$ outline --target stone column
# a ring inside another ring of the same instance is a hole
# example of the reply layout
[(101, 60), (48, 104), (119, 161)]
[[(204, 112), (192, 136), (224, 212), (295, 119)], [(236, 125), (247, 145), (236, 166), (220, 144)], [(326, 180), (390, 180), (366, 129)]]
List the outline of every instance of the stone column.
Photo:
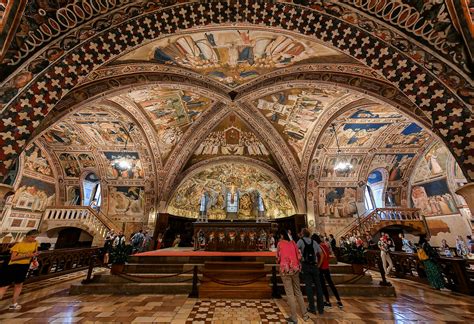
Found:
[(467, 184), (460, 188), (456, 190), (456, 193), (464, 198), (470, 210), (472, 215), (474, 215), (474, 183), (467, 183)]

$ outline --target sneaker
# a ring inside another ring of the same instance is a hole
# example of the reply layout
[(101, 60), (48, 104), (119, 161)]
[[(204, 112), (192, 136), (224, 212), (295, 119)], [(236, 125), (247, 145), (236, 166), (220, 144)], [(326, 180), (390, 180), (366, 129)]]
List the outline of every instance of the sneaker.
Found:
[(332, 308), (332, 306), (330, 302), (324, 302), (324, 307), (330, 309)]
[(343, 305), (341, 301), (337, 301), (337, 304), (340, 309), (344, 308), (343, 307)]
[(8, 309), (11, 310), (19, 310), (23, 307), (17, 303), (13, 304), (11, 304)]

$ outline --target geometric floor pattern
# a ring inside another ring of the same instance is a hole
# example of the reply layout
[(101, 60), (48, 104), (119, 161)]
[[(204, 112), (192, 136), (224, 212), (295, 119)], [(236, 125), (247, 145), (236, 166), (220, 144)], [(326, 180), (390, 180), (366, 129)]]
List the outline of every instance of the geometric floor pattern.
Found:
[[(288, 316), (288, 306), (285, 299), (261, 300), (223, 300), (195, 299), (182, 295), (138, 295), (132, 296), (110, 295), (88, 295), (70, 296), (67, 289), (71, 282), (66, 282), (37, 291), (27, 292), (19, 298), (23, 308), (19, 311), (8, 311), (8, 300), (0, 301), (0, 323), (163, 323), (181, 324), (196, 323), (223, 323), (227, 324), (246, 323), (285, 323), (284, 318)], [(311, 315), (311, 320), (305, 323), (365, 323), (472, 323), (474, 318), (474, 305), (472, 297), (445, 291), (436, 291), (425, 285), (398, 279), (390, 279), (396, 289), (397, 297), (363, 297), (343, 298), (344, 310), (333, 307), (320, 316)], [(300, 317), (298, 323), (304, 323)]]

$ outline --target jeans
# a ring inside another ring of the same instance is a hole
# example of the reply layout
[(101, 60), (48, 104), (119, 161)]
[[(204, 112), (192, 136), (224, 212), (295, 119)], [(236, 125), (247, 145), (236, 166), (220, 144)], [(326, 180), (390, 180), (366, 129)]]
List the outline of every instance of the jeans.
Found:
[(292, 321), (297, 322), (297, 311), (296, 304), (297, 302), (300, 309), (303, 317), (306, 313), (306, 311), (303, 296), (301, 292), (300, 284), (299, 273), (292, 275), (281, 275), (281, 277), (290, 308)]
[[(389, 275), (393, 268), (393, 263), (391, 258), (389, 252), (383, 251), (382, 249), (381, 253), (381, 257), (383, 268), (385, 272), (386, 275)], [(388, 262), (388, 267), (387, 265)]]
[(320, 277), (323, 293), (327, 302), (329, 302), (329, 294), (328, 290), (326, 286), (326, 282), (327, 282), (333, 293), (337, 301), (340, 301), (340, 297), (331, 277), (330, 270), (328, 269), (319, 269), (320, 273)]
[(322, 290), (319, 272), (317, 265), (302, 263), (302, 269), (303, 279), (304, 279), (309, 306), (309, 310), (314, 311), (316, 310), (314, 299), (313, 283), (316, 287), (317, 305), (317, 310), (321, 315), (324, 311), (323, 292)]

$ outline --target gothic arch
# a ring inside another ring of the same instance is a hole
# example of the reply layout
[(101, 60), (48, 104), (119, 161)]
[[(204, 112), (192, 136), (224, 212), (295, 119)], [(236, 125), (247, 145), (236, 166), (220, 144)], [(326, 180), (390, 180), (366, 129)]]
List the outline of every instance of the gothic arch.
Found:
[(472, 111), (465, 103), (426, 68), (413, 59), (379, 38), (360, 28), (324, 12), (289, 4), (276, 3), (244, 2), (231, 2), (187, 3), (154, 11), (134, 18), (102, 32), (61, 56), (23, 89), (16, 97), (5, 106), (0, 123), (0, 144), (3, 148), (0, 152), (0, 174), (5, 175), (13, 160), (23, 149), (35, 128), (39, 126), (44, 118), (64, 96), (88, 74), (96, 68), (117, 56), (123, 51), (138, 44), (151, 39), (160, 34), (166, 34), (196, 26), (230, 23), (244, 23), (264, 25), (298, 32), (304, 35), (312, 35), (322, 43), (336, 48), (375, 70), (403, 92), (410, 100), (428, 115), (469, 179), (474, 178), (474, 140)]

